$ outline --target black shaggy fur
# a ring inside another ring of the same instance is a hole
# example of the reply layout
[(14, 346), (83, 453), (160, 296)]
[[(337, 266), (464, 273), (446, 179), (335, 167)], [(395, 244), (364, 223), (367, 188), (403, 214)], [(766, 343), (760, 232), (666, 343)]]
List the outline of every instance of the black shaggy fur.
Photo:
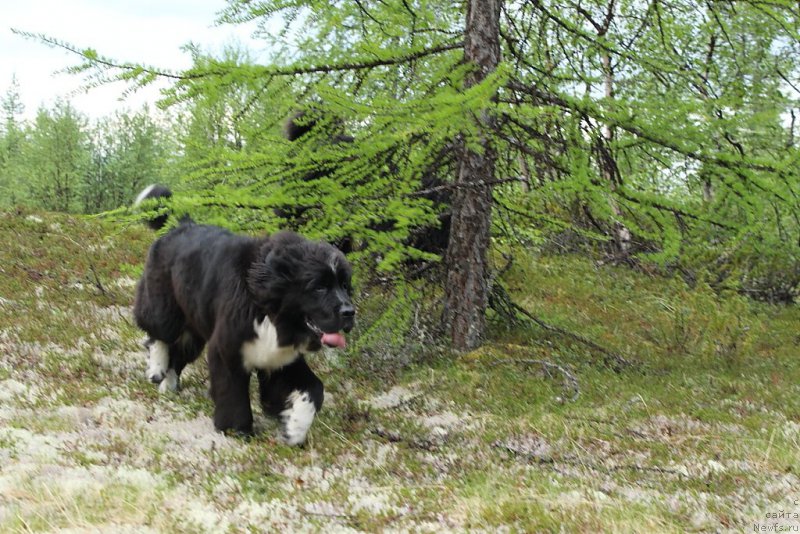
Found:
[[(291, 232), (281, 232), (261, 239), (237, 235), (218, 227), (197, 224), (185, 217), (181, 224), (154, 242), (149, 251), (144, 273), (137, 288), (134, 312), (136, 322), (150, 337), (150, 345), (160, 341), (168, 347), (169, 367), (179, 376), (184, 367), (197, 359), (206, 344), (211, 383), (211, 395), (215, 405), (214, 423), (217, 430), (251, 434), (253, 421), (248, 390), (251, 372), (257, 371), (260, 387), (260, 396), (265, 412), (278, 416), (287, 406), (287, 400), (292, 392), (306, 393), (318, 411), (323, 401), (323, 386), (305, 362), (304, 353), (320, 350), (322, 334), (351, 330), (355, 316), (350, 293), (351, 267), (341, 252), (327, 243), (313, 242)], [(272, 352), (267, 351), (259, 365), (248, 365), (242, 348), (247, 342), (260, 342), (256, 326), (266, 319), (274, 326), (279, 350), (289, 350), (288, 360), (279, 366), (268, 365)]]

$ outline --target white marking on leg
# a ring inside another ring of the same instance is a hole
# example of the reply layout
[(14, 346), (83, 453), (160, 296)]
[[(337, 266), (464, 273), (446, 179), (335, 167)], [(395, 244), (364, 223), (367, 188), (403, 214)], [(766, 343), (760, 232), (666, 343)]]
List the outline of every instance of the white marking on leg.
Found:
[(176, 393), (179, 389), (179, 377), (174, 369), (168, 369), (165, 374), (164, 378), (159, 385), (159, 392), (163, 394), (170, 393)]
[(155, 340), (149, 347), (149, 364), (146, 372), (146, 376), (152, 383), (159, 383), (163, 380), (169, 366), (169, 349), (167, 344), (161, 341)]
[(147, 197), (156, 185), (157, 184), (151, 184), (151, 185), (144, 189), (137, 197), (134, 203), (134, 207), (136, 207), (140, 205), (143, 200)]
[(308, 392), (304, 391), (294, 390), (288, 397), (286, 403), (286, 409), (280, 413), (282, 425), (283, 441), (289, 445), (299, 445), (305, 442), (308, 431), (314, 419), (316, 412), (316, 408)]
[(254, 328), (256, 336), (253, 340), (243, 343), (241, 349), (244, 367), (248, 372), (254, 369), (278, 369), (294, 361), (299, 355), (298, 348), (294, 346), (279, 346), (277, 329), (265, 316), (262, 322), (254, 321)]

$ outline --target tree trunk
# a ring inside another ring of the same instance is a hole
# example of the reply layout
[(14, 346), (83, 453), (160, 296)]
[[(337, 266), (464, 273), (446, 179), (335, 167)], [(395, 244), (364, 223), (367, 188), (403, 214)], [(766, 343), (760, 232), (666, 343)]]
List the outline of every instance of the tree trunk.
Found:
[[(490, 243), (490, 232), (492, 201), (492, 183), (494, 179), (496, 154), (485, 132), (480, 139), (481, 150), (477, 151), (465, 147), (461, 153), (452, 208), (451, 230), (446, 257), (447, 274), (443, 320), (454, 347), (460, 351), (477, 347), (482, 340), (485, 328), (485, 312), (488, 304), (489, 288), (488, 250)], [(465, 81), (466, 88), (477, 85), (495, 70), (500, 60), (499, 21), (501, 0), (467, 0), (464, 60), (475, 67)], [(484, 131), (491, 121), (488, 108), (482, 112), (480, 118)]]
[[(619, 205), (614, 198), (610, 197), (609, 201), (616, 220), (614, 226), (614, 235), (615, 253), (618, 260), (625, 260), (629, 256), (632, 237), (630, 231), (623, 222), (623, 213)], [(616, 162), (611, 151), (611, 146), (614, 140), (614, 131), (610, 125), (604, 124), (602, 128), (602, 135), (607, 156), (607, 160), (601, 165), (604, 179), (609, 185), (612, 191), (616, 190), (621, 179), (616, 172)], [(610, 54), (604, 51), (602, 58), (604, 77), (604, 93), (607, 100), (614, 100), (614, 74)], [(609, 11), (609, 22), (614, 11)]]
[[(615, 219), (613, 231), (614, 243), (614, 254), (618, 260), (624, 260), (628, 258), (631, 247), (632, 236), (630, 230), (624, 225), (624, 214), (621, 208), (613, 196), (613, 192), (622, 184), (612, 149), (614, 138), (614, 129), (608, 124), (602, 124), (601, 129), (602, 140), (598, 142), (598, 163), (604, 180), (609, 186), (612, 193), (608, 200), (610, 207)], [(615, 17), (616, 7), (616, 0), (610, 0), (605, 7), (605, 12), (602, 19), (597, 18), (587, 11), (578, 7), (579, 11), (584, 17), (595, 29), (598, 39), (606, 38)], [(607, 50), (602, 52), (601, 61), (601, 68), (603, 75), (604, 96), (606, 101), (613, 101), (615, 97), (615, 83), (613, 66), (611, 54)]]

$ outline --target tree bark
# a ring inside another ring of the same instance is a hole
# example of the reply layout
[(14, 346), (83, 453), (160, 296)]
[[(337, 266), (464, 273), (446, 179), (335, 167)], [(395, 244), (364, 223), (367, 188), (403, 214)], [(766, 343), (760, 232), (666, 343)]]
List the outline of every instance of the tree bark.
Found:
[[(614, 130), (609, 124), (603, 124), (602, 129), (603, 144), (606, 158), (600, 163), (604, 179), (609, 185), (613, 192), (621, 183), (621, 178), (618, 173), (617, 165), (611, 148), (614, 140)], [(615, 255), (622, 260), (627, 259), (630, 252), (632, 237), (630, 230), (624, 224), (623, 213), (617, 201), (611, 196), (609, 200), (612, 211), (616, 219), (614, 226), (614, 235)], [(615, 97), (614, 85), (615, 81), (611, 55), (608, 51), (604, 51), (601, 58), (604, 81), (604, 95), (607, 101), (613, 101)], [(610, 1), (607, 5), (605, 16), (602, 23), (589, 19), (596, 29), (598, 38), (604, 38), (607, 34), (615, 15), (615, 1)]]
[[(483, 110), (479, 118), (481, 125), (480, 151), (464, 147), (461, 153), (452, 208), (451, 230), (446, 256), (447, 272), (443, 321), (454, 348), (461, 350), (473, 349), (482, 342), (486, 324), (485, 316), (490, 288), (488, 257), (492, 204), (492, 183), (494, 179), (496, 154), (486, 133), (491, 119), (488, 108)], [(467, 6), (464, 50), (464, 60), (475, 67), (465, 79), (465, 86), (469, 88), (480, 83), (495, 70), (500, 61), (500, 39), (499, 24), (501, 0), (467, 0)]]
[[(610, 196), (609, 200), (613, 214), (616, 218), (614, 225), (614, 236), (615, 252), (619, 260), (627, 259), (630, 253), (632, 237), (630, 230), (625, 225), (623, 219), (623, 213), (619, 205), (614, 198)], [(614, 131), (610, 125), (604, 124), (602, 128), (602, 134), (607, 160), (601, 163), (604, 180), (608, 183), (612, 191), (616, 190), (621, 180), (617, 172), (617, 166), (611, 148), (614, 138)], [(606, 99), (610, 101), (614, 99), (614, 74), (610, 54), (604, 52), (602, 59), (604, 78), (604, 92)], [(613, 2), (607, 20), (611, 20), (613, 13)]]

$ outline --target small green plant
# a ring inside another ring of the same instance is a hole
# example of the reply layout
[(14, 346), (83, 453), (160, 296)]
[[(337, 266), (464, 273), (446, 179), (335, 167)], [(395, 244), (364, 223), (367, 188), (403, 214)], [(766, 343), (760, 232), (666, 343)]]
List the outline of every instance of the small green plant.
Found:
[(695, 357), (710, 363), (722, 363), (728, 366), (732, 366), (751, 353), (756, 333), (762, 326), (760, 318), (752, 312), (752, 306), (742, 297), (731, 295), (726, 298), (721, 298), (705, 285), (690, 290), (686, 288), (670, 298), (658, 297), (656, 302), (660, 312), (660, 319), (647, 336), (657, 346), (664, 350), (666, 354), (677, 357)]

